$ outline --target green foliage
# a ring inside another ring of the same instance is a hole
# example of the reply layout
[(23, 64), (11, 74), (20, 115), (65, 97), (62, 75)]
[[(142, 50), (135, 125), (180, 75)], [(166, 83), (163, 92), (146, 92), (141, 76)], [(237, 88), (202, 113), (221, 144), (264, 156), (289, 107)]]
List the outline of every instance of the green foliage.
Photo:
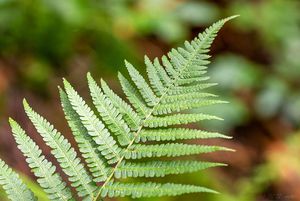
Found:
[(28, 159), (26, 160), (29, 166), (32, 170), (34, 172), (35, 176), (39, 178), (37, 181), (45, 191), (45, 192), (49, 194), (49, 198), (55, 200), (67, 200), (71, 198), (71, 193), (70, 189), (66, 188), (66, 184), (62, 180), (60, 176), (56, 172), (55, 174), (56, 169), (54, 165), (50, 162), (46, 160), (44, 155), (41, 154), (42, 151), (39, 148), (31, 138), (25, 134), (25, 132), (14, 120), (10, 119), (10, 123), (12, 127), (12, 131), (18, 145), (18, 147), (22, 152), (24, 156)]
[[(77, 196), (71, 196), (71, 191), (56, 171), (56, 167), (46, 159), (37, 145), (14, 120), (10, 119), (12, 131), (19, 148), (26, 158), (30, 168), (38, 179), (37, 181), (47, 194), (50, 200), (71, 200), (80, 197), (84, 200), (91, 200), (95, 201), (107, 197), (119, 197), (130, 196), (134, 198), (160, 196), (171, 196), (199, 192), (216, 193), (215, 191), (204, 187), (184, 184), (147, 182), (143, 183), (125, 182), (119, 178), (138, 177), (160, 177), (170, 174), (180, 174), (193, 172), (225, 164), (172, 158), (168, 161), (158, 157), (173, 157), (221, 151), (233, 151), (227, 148), (211, 145), (201, 145), (175, 141), (180, 139), (213, 138), (228, 138), (227, 136), (213, 132), (174, 127), (205, 120), (220, 120), (220, 118), (212, 115), (201, 113), (190, 113), (189, 110), (206, 105), (225, 103), (216, 99), (214, 94), (203, 93), (203, 89), (214, 86), (214, 83), (205, 83), (206, 77), (201, 77), (209, 62), (207, 53), (220, 28), (234, 16), (219, 21), (207, 29), (191, 42), (185, 42), (184, 48), (172, 49), (168, 55), (162, 58), (162, 65), (156, 58), (152, 64), (152, 60), (145, 58), (150, 85), (129, 62), (125, 62), (128, 71), (133, 84), (120, 73), (119, 77), (122, 87), (131, 105), (127, 103), (114, 93), (102, 79), (100, 87), (89, 73), (87, 76), (88, 84), (93, 102), (95, 112), (76, 91), (67, 80), (63, 81), (65, 89), (59, 88), (62, 105), (65, 116), (79, 149), (78, 154), (68, 140), (45, 119), (33, 110), (25, 99), (23, 103), (27, 115), (44, 141), (51, 149), (52, 154), (67, 177), (71, 186), (76, 190)], [(27, 200), (34, 199), (33, 195), (21, 182), (16, 175), (1, 161), (1, 182), (10, 198), (20, 200), (20, 194)], [(145, 162), (136, 159), (146, 158), (150, 160)], [(78, 155), (82, 155), (83, 161)]]
[(16, 173), (10, 168), (5, 164), (5, 162), (0, 159), (0, 184), (6, 192), (8, 196), (8, 198), (14, 201), (23, 200), (23, 199), (28, 200), (36, 200), (36, 199), (33, 194), (25, 185)]
[(216, 193), (216, 192), (210, 189), (205, 188), (197, 186), (189, 185), (176, 184), (170, 183), (164, 184), (148, 182), (149, 183), (141, 183), (129, 184), (117, 182), (110, 182), (104, 187), (102, 193), (101, 191), (101, 196), (104, 197), (108, 196), (109, 197), (119, 197), (130, 196), (133, 198), (145, 197), (164, 196), (173, 196), (180, 195), (185, 193), (206, 192), (212, 193)]

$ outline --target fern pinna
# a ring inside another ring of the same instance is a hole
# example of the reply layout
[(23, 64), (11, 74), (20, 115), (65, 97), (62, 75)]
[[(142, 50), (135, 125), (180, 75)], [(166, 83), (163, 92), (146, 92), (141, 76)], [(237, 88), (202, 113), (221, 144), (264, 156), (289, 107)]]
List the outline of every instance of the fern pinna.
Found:
[[(198, 113), (188, 113), (189, 109), (197, 108), (206, 105), (225, 103), (216, 99), (215, 95), (202, 91), (216, 84), (204, 82), (209, 78), (204, 76), (209, 57), (208, 52), (211, 45), (218, 32), (225, 22), (235, 17), (235, 16), (218, 21), (192, 41), (184, 43), (184, 48), (172, 49), (167, 56), (152, 61), (146, 56), (145, 61), (149, 83), (141, 75), (129, 62), (125, 62), (131, 81), (119, 73), (118, 77), (129, 104), (111, 90), (104, 80), (101, 80), (101, 88), (89, 73), (87, 77), (88, 83), (95, 111), (91, 109), (75, 90), (67, 80), (63, 81), (65, 89), (59, 88), (62, 107), (69, 126), (78, 145), (82, 160), (66, 138), (45, 119), (33, 110), (25, 99), (23, 103), (26, 113), (45, 143), (51, 148), (51, 152), (68, 178), (71, 187), (65, 183), (53, 164), (47, 160), (38, 146), (13, 119), (9, 120), (14, 137), (29, 166), (37, 178), (37, 182), (44, 190), (50, 200), (72, 200), (79, 199), (96, 201), (108, 197), (116, 197), (131, 196), (132, 198), (158, 196), (173, 196), (186, 193), (203, 192), (215, 193), (215, 191), (204, 187), (184, 184), (147, 182), (143, 183), (126, 182), (125, 178), (136, 177), (161, 177), (171, 174), (181, 174), (224, 165), (220, 163), (207, 162), (174, 158), (173, 160), (164, 160), (159, 157), (175, 157), (219, 151), (230, 151), (231, 149), (218, 146), (191, 144), (176, 141), (188, 139), (223, 138), (230, 138), (219, 133), (180, 127), (177, 126), (205, 120), (219, 120), (220, 118), (208, 114)], [(18, 175), (0, 159), (0, 183), (11, 200), (38, 200), (28, 187), (19, 179)], [(149, 158), (143, 162), (142, 158)]]

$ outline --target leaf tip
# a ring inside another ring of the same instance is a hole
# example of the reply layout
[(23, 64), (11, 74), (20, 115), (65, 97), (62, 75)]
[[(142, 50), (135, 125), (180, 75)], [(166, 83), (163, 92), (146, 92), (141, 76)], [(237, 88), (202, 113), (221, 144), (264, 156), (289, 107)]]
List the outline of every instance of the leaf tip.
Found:
[(28, 102), (24, 97), (23, 101), (23, 105), (25, 109), (29, 109), (30, 107)]
[(11, 117), (10, 118), (9, 116), (8, 121), (11, 127), (17, 122)]

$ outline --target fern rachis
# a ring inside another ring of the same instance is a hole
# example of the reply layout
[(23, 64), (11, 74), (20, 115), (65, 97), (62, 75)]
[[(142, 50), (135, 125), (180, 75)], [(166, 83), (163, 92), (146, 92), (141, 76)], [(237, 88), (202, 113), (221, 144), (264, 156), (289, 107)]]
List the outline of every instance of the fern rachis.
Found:
[[(66, 79), (63, 81), (65, 89), (59, 88), (62, 106), (67, 121), (76, 141), (83, 160), (81, 160), (73, 147), (49, 122), (38, 114), (24, 100), (24, 107), (28, 116), (57, 160), (63, 171), (67, 175), (72, 187), (76, 189), (77, 195), (85, 200), (97, 200), (107, 197), (118, 197), (122, 196), (141, 197), (162, 196), (166, 195), (173, 196), (185, 193), (200, 192), (214, 193), (215, 191), (202, 187), (190, 185), (169, 183), (164, 184), (148, 182), (144, 183), (127, 183), (120, 179), (131, 177), (162, 177), (169, 174), (180, 174), (193, 172), (212, 167), (221, 166), (225, 164), (188, 160), (181, 160), (165, 161), (159, 157), (174, 157), (218, 151), (232, 151), (225, 147), (180, 143), (175, 141), (187, 139), (224, 138), (230, 138), (219, 133), (193, 129), (173, 127), (175, 125), (183, 125), (204, 120), (219, 120), (220, 118), (212, 115), (199, 113), (195, 114), (187, 112), (191, 109), (209, 105), (224, 103), (224, 101), (217, 100), (215, 95), (203, 92), (207, 88), (215, 85), (215, 83), (205, 83), (209, 78), (204, 76), (209, 57), (207, 53), (218, 32), (225, 22), (235, 17), (235, 16), (221, 20), (214, 24), (191, 42), (185, 42), (184, 48), (172, 49), (167, 56), (162, 57), (162, 63), (156, 58), (153, 62), (146, 56), (145, 61), (149, 83), (129, 62), (125, 62), (131, 81), (121, 74), (118, 75), (123, 90), (130, 104), (126, 102), (113, 92), (102, 79), (100, 87), (90, 74), (87, 75), (89, 89), (96, 111), (92, 110)], [(46, 160), (39, 148), (18, 124), (12, 118), (10, 122), (18, 147), (26, 157), (29, 165), (38, 178), (38, 182), (48, 195), (49, 200), (69, 200), (73, 199), (69, 188), (55, 171), (55, 166)], [(0, 160), (0, 184), (4, 186), (8, 195), (12, 200), (17, 199), (20, 193), (15, 191), (10, 178), (20, 184), (22, 192), (31, 200), (35, 199), (32, 193), (4, 163)], [(156, 159), (145, 162), (138, 160), (146, 157)], [(49, 173), (41, 166), (49, 167)]]

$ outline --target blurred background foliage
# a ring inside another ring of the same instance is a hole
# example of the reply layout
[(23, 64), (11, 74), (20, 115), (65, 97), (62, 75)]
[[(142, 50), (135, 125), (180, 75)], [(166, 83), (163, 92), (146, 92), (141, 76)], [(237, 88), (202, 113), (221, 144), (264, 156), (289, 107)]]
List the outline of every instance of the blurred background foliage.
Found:
[[(229, 167), (181, 176), (174, 176), (175, 179), (212, 187), (221, 191), (222, 195), (208, 195), (204, 194), (188, 195), (176, 198), (160, 198), (164, 201), (178, 200), (235, 201), (273, 200), (278, 201), (300, 200), (300, 148), (300, 135), (297, 131), (300, 124), (300, 61), (299, 57), (300, 47), (300, 1), (296, 0), (193, 0), (53, 0), (0, 0), (0, 154), (11, 166), (25, 174), (29, 184), (38, 192), (43, 201), (45, 196), (31, 180), (32, 176), (23, 158), (18, 151), (12, 138), (7, 123), (8, 114), (25, 124), (33, 139), (42, 144), (41, 140), (25, 117), (21, 107), (21, 99), (26, 96), (37, 109), (67, 135), (71, 135), (60, 111), (56, 85), (61, 85), (61, 77), (66, 77), (72, 81), (81, 94), (87, 97), (87, 88), (85, 80), (85, 72), (90, 71), (97, 77), (106, 79), (116, 91), (121, 92), (115, 76), (117, 71), (124, 71), (123, 59), (129, 60), (143, 71), (143, 55), (147, 54), (151, 58), (160, 57), (172, 47), (181, 44), (185, 40), (190, 40), (212, 23), (223, 17), (240, 13), (240, 18), (226, 25), (214, 43), (211, 53), (213, 57), (209, 70), (211, 80), (220, 83), (213, 91), (228, 100), (230, 104), (204, 108), (200, 110), (214, 113), (224, 118), (224, 122), (216, 122), (198, 125), (205, 128), (222, 131), (233, 136), (234, 140), (217, 142), (237, 149), (236, 153), (228, 155), (223, 153), (207, 155), (201, 158), (229, 163)], [(147, 201), (156, 199), (138, 199)], [(50, 151), (43, 147), (45, 153)], [(169, 177), (159, 180), (167, 181)]]

